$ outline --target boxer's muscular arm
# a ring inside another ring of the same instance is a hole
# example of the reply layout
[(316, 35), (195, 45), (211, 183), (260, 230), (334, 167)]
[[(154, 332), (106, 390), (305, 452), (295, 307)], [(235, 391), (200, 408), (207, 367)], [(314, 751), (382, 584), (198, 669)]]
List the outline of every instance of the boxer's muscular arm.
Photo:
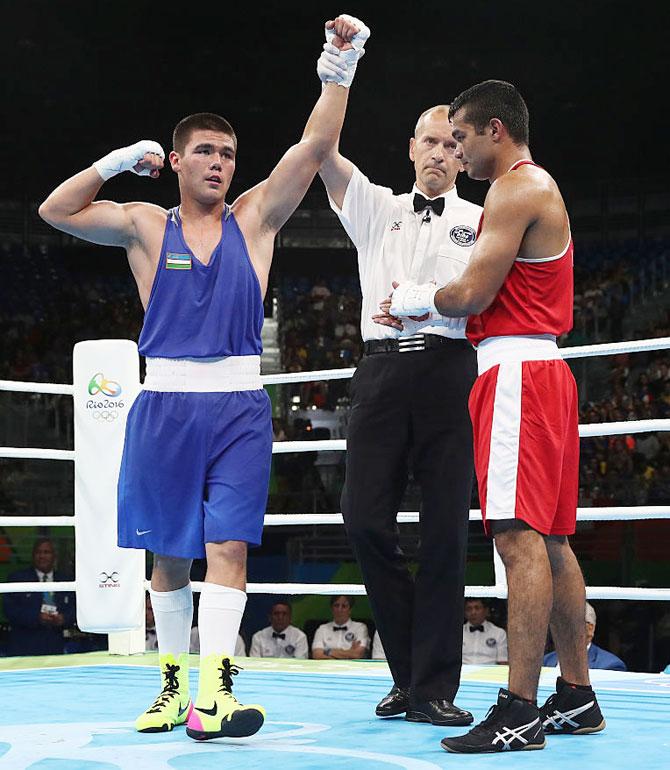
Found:
[(429, 311), (452, 317), (463, 317), (481, 313), (492, 303), (519, 253), (525, 235), (541, 215), (542, 206), (545, 202), (544, 194), (531, 179), (519, 175), (504, 175), (491, 186), (484, 205), (484, 229), (477, 240), (471, 259), (461, 276), (438, 290), (434, 284), (393, 283), (393, 293), (379, 304), (381, 313), (372, 317), (374, 321), (383, 325), (396, 326), (399, 317), (418, 315)]
[(484, 227), (474, 248), (472, 256), (463, 274), (436, 293), (434, 300), (438, 312), (449, 317), (461, 317), (481, 313), (491, 305), (519, 253), (524, 236), (536, 219), (536, 199), (538, 194), (533, 183), (510, 175), (504, 175), (490, 188), (484, 207)]
[(266, 180), (238, 199), (235, 204), (236, 215), (238, 207), (254, 208), (260, 231), (274, 236), (297, 207), (304, 196), (327, 153), (336, 142), (343, 122), (349, 90), (333, 83), (324, 83), (322, 92), (307, 122), (301, 140), (287, 151)]
[(349, 160), (340, 154), (338, 148), (335, 148), (326, 158), (319, 169), (319, 173), (326, 187), (327, 192), (340, 210), (342, 209), (347, 188), (352, 177), (354, 165)]
[[(323, 82), (322, 92), (307, 122), (300, 142), (289, 149), (266, 180), (238, 198), (232, 206), (249, 247), (251, 258), (262, 285), (266, 282), (272, 256), (272, 248), (275, 235), (299, 204), (327, 155), (336, 147), (344, 118), (348, 96), (348, 89), (362, 48), (370, 31), (358, 20), (343, 15), (326, 25), (331, 42), (326, 44), (317, 66), (318, 73)], [(343, 63), (347, 54), (352, 61)]]
[(92, 166), (68, 179), (56, 188), (39, 207), (39, 214), (43, 219), (57, 229), (90, 242), (105, 245), (127, 247), (142, 236), (137, 230), (141, 220), (140, 213), (145, 217), (147, 211), (160, 212), (160, 208), (144, 203), (117, 204), (110, 201), (94, 201), (105, 180), (125, 170), (132, 170), (135, 174), (157, 177), (163, 165), (163, 151), (157, 143), (144, 141), (130, 147), (114, 151), (98, 161)]

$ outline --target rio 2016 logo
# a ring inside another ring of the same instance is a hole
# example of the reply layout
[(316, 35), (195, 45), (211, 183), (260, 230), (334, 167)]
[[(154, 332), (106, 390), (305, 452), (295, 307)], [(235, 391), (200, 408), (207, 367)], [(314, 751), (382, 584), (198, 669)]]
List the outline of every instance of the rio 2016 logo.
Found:
[(93, 415), (95, 419), (113, 422), (118, 416), (118, 409), (123, 409), (125, 405), (123, 400), (117, 400), (122, 392), (122, 387), (118, 382), (106, 378), (102, 372), (98, 372), (93, 375), (88, 384), (88, 391), (89, 395), (99, 397), (96, 399), (89, 399), (86, 404), (86, 409), (94, 410)]
[(119, 383), (105, 378), (102, 372), (97, 372), (91, 379), (88, 385), (88, 393), (92, 396), (102, 394), (112, 398), (116, 398), (121, 395), (122, 389)]

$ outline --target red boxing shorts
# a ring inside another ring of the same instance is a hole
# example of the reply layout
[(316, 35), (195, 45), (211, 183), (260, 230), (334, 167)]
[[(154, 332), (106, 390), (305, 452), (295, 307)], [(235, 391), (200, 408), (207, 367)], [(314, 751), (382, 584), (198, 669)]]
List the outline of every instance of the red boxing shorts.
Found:
[(488, 534), (490, 521), (520, 519), (543, 535), (569, 535), (575, 531), (579, 476), (578, 400), (575, 380), (567, 364), (562, 360), (554, 343), (545, 338), (490, 338), (477, 350), (480, 374), (471, 392), (469, 403), (474, 435), (475, 465), (484, 525)]

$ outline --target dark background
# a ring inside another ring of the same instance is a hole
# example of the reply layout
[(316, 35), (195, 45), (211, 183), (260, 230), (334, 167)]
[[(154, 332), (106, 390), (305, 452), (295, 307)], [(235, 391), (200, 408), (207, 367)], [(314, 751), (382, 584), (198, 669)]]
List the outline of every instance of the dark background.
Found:
[[(175, 6), (151, 2), (5, 2), (3, 6), (1, 89), (3, 106), (0, 133), (0, 199), (41, 200), (60, 181), (112, 149), (146, 137), (158, 140), (169, 150), (173, 125), (190, 112), (215, 111), (230, 119), (239, 136), (238, 166), (229, 199), (266, 177), (284, 150), (297, 140), (320, 89), (314, 66), (323, 41), (323, 22), (343, 11), (360, 17), (373, 29), (353, 89), (341, 149), (373, 179), (401, 191), (412, 183), (406, 145), (418, 113), (436, 103), (445, 102), (473, 83), (492, 77), (513, 81), (528, 101), (531, 117), (531, 148), (535, 158), (563, 182), (589, 187), (598, 179), (664, 178), (669, 167), (666, 112), (668, 3), (491, 1), (405, 3), (349, 2), (181, 3)], [(177, 195), (170, 171), (155, 184), (125, 174), (105, 187), (110, 198), (146, 198), (170, 205)], [(487, 187), (463, 181), (465, 196), (481, 200)], [(326, 202), (318, 180), (313, 189)]]

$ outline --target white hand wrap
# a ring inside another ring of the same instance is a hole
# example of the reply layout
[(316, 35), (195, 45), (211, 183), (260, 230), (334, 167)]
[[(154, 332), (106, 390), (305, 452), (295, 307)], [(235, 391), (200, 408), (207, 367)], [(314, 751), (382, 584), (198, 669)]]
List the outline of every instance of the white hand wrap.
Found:
[(342, 84), (347, 76), (347, 66), (345, 61), (340, 59), (340, 51), (333, 45), (326, 42), (323, 46), (323, 51), (317, 61), (317, 73), (322, 83), (331, 82)]
[(143, 168), (137, 171), (134, 167), (144, 158), (145, 153), (152, 153), (158, 155), (163, 161), (166, 155), (160, 144), (151, 140), (142, 140), (132, 145), (114, 150), (94, 163), (93, 166), (105, 181), (125, 171), (130, 171), (141, 176), (149, 176), (152, 170)]
[(428, 312), (440, 314), (435, 305), (435, 296), (439, 288), (435, 283), (418, 284), (411, 282), (401, 282), (397, 288), (392, 292), (390, 314), (394, 316), (419, 316)]
[(334, 30), (325, 28), (326, 42), (323, 51), (317, 63), (317, 71), (322, 82), (334, 82), (344, 87), (349, 87), (353, 81), (358, 61), (365, 54), (364, 46), (370, 35), (370, 30), (362, 21), (346, 14), (339, 15), (360, 29), (351, 40), (352, 49), (342, 51), (332, 44), (335, 34)]

